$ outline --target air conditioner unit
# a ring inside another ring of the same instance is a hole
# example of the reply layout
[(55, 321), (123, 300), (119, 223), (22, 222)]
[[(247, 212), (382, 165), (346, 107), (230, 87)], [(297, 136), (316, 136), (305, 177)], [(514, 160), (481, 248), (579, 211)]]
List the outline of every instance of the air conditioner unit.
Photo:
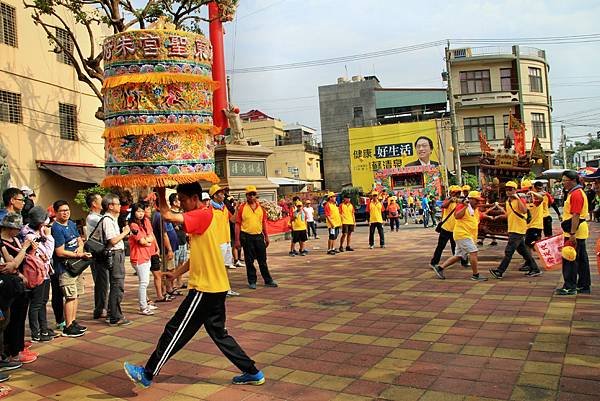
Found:
[(460, 49), (455, 49), (451, 50), (452, 58), (456, 59), (459, 58), (463, 58), (470, 57), (472, 56), (472, 52), (471, 48), (462, 48)]

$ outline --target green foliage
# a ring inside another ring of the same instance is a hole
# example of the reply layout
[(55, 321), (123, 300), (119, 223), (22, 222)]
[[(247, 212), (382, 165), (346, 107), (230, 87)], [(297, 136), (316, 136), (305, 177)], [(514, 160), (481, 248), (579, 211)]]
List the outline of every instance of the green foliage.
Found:
[(468, 172), (463, 170), (462, 175), (463, 185), (468, 185), (473, 189), (478, 188), (479, 186), (479, 181), (477, 176), (469, 173)]
[(358, 208), (360, 205), (360, 201), (359, 199), (361, 191), (362, 193), (362, 188), (358, 187), (347, 187), (343, 189), (342, 190), (340, 194), (342, 198), (343, 199), (346, 194), (350, 195), (351, 203), (355, 206), (353, 207)]
[(111, 191), (107, 188), (96, 186), (84, 189), (78, 191), (76, 196), (73, 201), (82, 208), (84, 212), (90, 211), (86, 204), (85, 200), (87, 195), (91, 193), (95, 193), (100, 194), (102, 197)]

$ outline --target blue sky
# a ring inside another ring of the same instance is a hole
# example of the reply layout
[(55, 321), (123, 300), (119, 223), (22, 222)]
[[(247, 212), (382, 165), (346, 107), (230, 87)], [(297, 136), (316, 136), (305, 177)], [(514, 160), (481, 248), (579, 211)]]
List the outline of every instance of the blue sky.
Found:
[[(579, 1), (575, 2), (530, 0), (482, 1), (422, 1), (418, 3), (398, 0), (241, 0), (235, 20), (225, 25), (226, 64), (228, 69), (234, 69), (305, 61), (364, 53), (451, 38), (505, 38), (580, 35), (600, 32), (596, 25), (600, 15), (600, 1)], [(232, 100), (243, 110), (258, 109), (287, 122), (298, 122), (319, 129), (318, 86), (335, 83), (338, 77), (348, 75), (377, 75), (383, 87), (444, 87), (439, 75), (444, 68), (443, 45), (414, 52), (345, 63), (298, 69), (232, 75)], [(550, 66), (550, 90), (554, 100), (553, 119), (568, 120), (567, 134), (578, 140), (585, 140), (582, 135), (600, 130), (600, 74), (597, 67), (600, 61), (600, 42), (571, 44), (528, 44), (546, 50)], [(560, 129), (559, 123), (554, 124), (555, 139)], [(580, 127), (572, 124), (589, 125), (593, 127)]]

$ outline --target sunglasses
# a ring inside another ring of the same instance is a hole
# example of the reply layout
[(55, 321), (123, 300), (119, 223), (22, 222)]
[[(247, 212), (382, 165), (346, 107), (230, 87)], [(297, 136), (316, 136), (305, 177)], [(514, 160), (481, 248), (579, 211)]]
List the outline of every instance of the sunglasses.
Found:
[(257, 193), (255, 192), (251, 192), (246, 194), (248, 195), (246, 196), (257, 196)]

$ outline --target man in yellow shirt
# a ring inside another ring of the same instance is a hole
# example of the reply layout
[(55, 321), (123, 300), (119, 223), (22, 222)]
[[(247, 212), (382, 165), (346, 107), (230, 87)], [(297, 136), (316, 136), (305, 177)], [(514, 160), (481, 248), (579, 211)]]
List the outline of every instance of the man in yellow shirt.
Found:
[(233, 384), (248, 384), (259, 385), (265, 382), (264, 374), (256, 368), (253, 360), (249, 358), (233, 337), (229, 335), (225, 327), (226, 312), (225, 303), (226, 295), (229, 285), (227, 274), (219, 245), (219, 232), (223, 223), (216, 218), (212, 208), (202, 208), (201, 203), (202, 187), (197, 183), (179, 185), (176, 190), (185, 214), (176, 214), (171, 212), (165, 198), (165, 188), (157, 188), (160, 199), (160, 213), (165, 220), (183, 225), (185, 232), (190, 235), (190, 259), (175, 270), (166, 274), (171, 280), (189, 271), (188, 293), (175, 314), (166, 325), (158, 344), (145, 366), (133, 365), (125, 361), (124, 368), (125, 372), (134, 383), (146, 388), (150, 386), (154, 377), (158, 375), (163, 366), (172, 356), (189, 342), (203, 325), (211, 338), (223, 353), (243, 374), (233, 378)]
[(344, 251), (344, 241), (346, 241), (345, 251), (355, 251), (350, 245), (352, 233), (354, 232), (355, 227), (356, 223), (355, 218), (355, 209), (351, 201), (350, 196), (347, 192), (343, 197), (343, 201), (339, 208), (341, 218), (342, 222), (342, 235), (340, 240), (339, 251), (342, 252)]
[(457, 204), (454, 212), (455, 222), (453, 232), (453, 238), (456, 243), (456, 247), (454, 255), (445, 261), (441, 266), (435, 265), (431, 266), (438, 278), (445, 279), (444, 270), (450, 267), (460, 260), (470, 259), (472, 271), (471, 281), (486, 281), (487, 279), (479, 275), (478, 268), (478, 249), (476, 243), (478, 235), (478, 227), (480, 219), (486, 215), (480, 215), (478, 208), (478, 203), (483, 199), (478, 191), (470, 191), (468, 195), (462, 202)]
[[(524, 240), (527, 247), (529, 248), (533, 256), (534, 244), (542, 238), (543, 227), (544, 207), (543, 201), (544, 197), (542, 193), (535, 192), (532, 188), (532, 183), (528, 180), (523, 180), (521, 184), (521, 189), (528, 192), (526, 193), (527, 205), (531, 218), (530, 222), (528, 224)], [(519, 271), (529, 272), (531, 269), (525, 262), (519, 269)]]
[(305, 243), (308, 239), (307, 228), (306, 214), (304, 210), (302, 201), (296, 199), (295, 203), (295, 207), (290, 214), (290, 225), (292, 229), (291, 249), (289, 255), (292, 256), (296, 256), (295, 249), (295, 244), (299, 242), (299, 256), (305, 256), (309, 253), (305, 249)]
[(589, 236), (589, 228), (587, 220), (589, 216), (589, 206), (587, 197), (578, 181), (579, 179), (577, 172), (572, 170), (568, 170), (562, 173), (562, 184), (567, 193), (563, 208), (562, 222), (561, 226), (564, 232), (565, 241), (565, 245), (569, 244), (575, 248), (576, 252), (576, 256), (575, 260), (562, 259), (562, 270), (564, 282), (563, 287), (556, 290), (555, 294), (560, 295), (591, 294), (591, 282), (589, 261), (586, 246), (586, 241)]
[(440, 223), (436, 229), (439, 233), (437, 246), (430, 262), (430, 266), (433, 267), (438, 265), (441, 259), (442, 254), (449, 241), (451, 246), (452, 254), (455, 254), (455, 242), (453, 238), (453, 232), (455, 224), (455, 220), (454, 213), (459, 202), (459, 198), (461, 195), (461, 187), (456, 185), (449, 186), (449, 197), (443, 201), (441, 208), (442, 208), (442, 218)]
[(517, 251), (524, 259), (527, 266), (529, 266), (529, 270), (525, 275), (529, 277), (534, 277), (542, 274), (531, 254), (529, 249), (525, 244), (525, 234), (527, 230), (527, 213), (528, 211), (525, 198), (522, 194), (517, 194), (517, 182), (510, 181), (505, 184), (507, 199), (505, 207), (497, 206), (504, 214), (508, 221), (508, 242), (505, 249), (505, 254), (498, 268), (489, 270), (493, 278), (502, 279), (503, 275), (507, 269), (512, 259), (514, 252)]
[(267, 219), (267, 213), (259, 203), (257, 197), (257, 190), (255, 186), (248, 186), (245, 188), (246, 198), (246, 202), (242, 202), (238, 207), (236, 214), (235, 243), (236, 248), (243, 247), (249, 289), (256, 289), (257, 276), (253, 261), (256, 259), (258, 263), (261, 275), (264, 281), (266, 287), (278, 287), (278, 284), (271, 277), (267, 263), (267, 256), (266, 249), (270, 243), (266, 227)]
[(369, 248), (372, 249), (374, 248), (374, 235), (376, 229), (379, 237), (380, 248), (385, 248), (384, 236), (383, 223), (383, 218), (382, 214), (383, 204), (379, 200), (379, 193), (375, 190), (371, 192), (371, 198), (368, 204), (367, 211), (369, 214)]
[(329, 234), (328, 239), (328, 249), (327, 254), (331, 255), (335, 255), (338, 251), (335, 247), (335, 242), (339, 234), (340, 228), (342, 226), (342, 222), (338, 206), (336, 201), (336, 197), (334, 192), (328, 192), (327, 197), (327, 201), (324, 206), (324, 211), (326, 219), (327, 226)]

